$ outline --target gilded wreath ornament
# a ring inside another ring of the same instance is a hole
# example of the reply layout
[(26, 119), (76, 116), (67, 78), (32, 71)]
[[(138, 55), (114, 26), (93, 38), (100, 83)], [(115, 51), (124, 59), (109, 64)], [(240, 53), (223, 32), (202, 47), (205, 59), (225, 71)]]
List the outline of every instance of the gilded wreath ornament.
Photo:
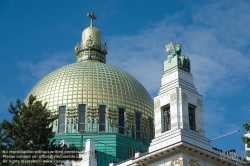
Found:
[(182, 163), (181, 159), (177, 158), (176, 158), (172, 160), (170, 166), (182, 166)]
[(194, 160), (192, 160), (189, 162), (189, 166), (199, 166), (198, 162)]

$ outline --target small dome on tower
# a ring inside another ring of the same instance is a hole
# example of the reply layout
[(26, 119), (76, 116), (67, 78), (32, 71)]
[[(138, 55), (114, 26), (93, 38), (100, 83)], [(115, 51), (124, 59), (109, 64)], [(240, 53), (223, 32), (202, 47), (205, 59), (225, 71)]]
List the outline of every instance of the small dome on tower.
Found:
[(93, 20), (96, 19), (94, 12), (90, 12), (88, 15), (90, 18), (90, 26), (85, 29), (84, 30), (82, 33), (82, 41), (75, 46), (75, 53), (77, 57), (77, 62), (84, 61), (98, 61), (104, 63), (106, 62), (106, 55), (108, 52), (108, 48), (106, 43), (102, 43), (101, 34), (99, 30), (93, 26)]
[(101, 39), (101, 35), (100, 30), (95, 27), (91, 26), (84, 29), (84, 31), (82, 33), (82, 43), (85, 47), (86, 45), (88, 46), (95, 47), (97, 49), (101, 49), (101, 44), (102, 40)]

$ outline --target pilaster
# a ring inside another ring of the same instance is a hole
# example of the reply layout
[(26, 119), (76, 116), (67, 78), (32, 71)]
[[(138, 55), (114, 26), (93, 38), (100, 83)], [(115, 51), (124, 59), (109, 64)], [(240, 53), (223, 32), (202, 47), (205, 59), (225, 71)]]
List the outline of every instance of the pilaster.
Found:
[(72, 165), (74, 166), (78, 165), (76, 166), (97, 166), (97, 163), (95, 153), (95, 145), (94, 140), (90, 139), (88, 139), (87, 141), (86, 139), (86, 144), (85, 153), (79, 154), (79, 157), (83, 159), (79, 162), (73, 162)]

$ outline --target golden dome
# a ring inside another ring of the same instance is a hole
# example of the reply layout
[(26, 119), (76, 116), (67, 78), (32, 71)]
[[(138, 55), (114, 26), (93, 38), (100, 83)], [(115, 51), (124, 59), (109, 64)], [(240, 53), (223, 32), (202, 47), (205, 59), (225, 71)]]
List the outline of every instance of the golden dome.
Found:
[(77, 108), (79, 103), (86, 103), (86, 106), (92, 108), (97, 108), (99, 104), (105, 104), (108, 108), (112, 108), (116, 109), (120, 106), (126, 107), (126, 111), (133, 112), (136, 110), (141, 112), (143, 117), (148, 118), (149, 117), (153, 117), (153, 102), (150, 96), (141, 83), (128, 73), (116, 67), (96, 61), (91, 62), (87, 61), (81, 61), (76, 63), (64, 66), (52, 72), (42, 79), (31, 91), (28, 96), (31, 94), (36, 96), (38, 101), (48, 102), (47, 108), (50, 110), (58, 110), (58, 106), (64, 105), (68, 108)]
[[(132, 76), (126, 72), (116, 67), (106, 64), (106, 56), (108, 52), (108, 48), (106, 43), (102, 43), (101, 38), (101, 34), (99, 30), (93, 26), (93, 19), (96, 19), (92, 11), (89, 15), (91, 19), (91, 25), (85, 29), (82, 34), (82, 41), (75, 46), (76, 63), (67, 65), (56, 70), (44, 77), (31, 91), (28, 95), (32, 95), (36, 96), (38, 101), (47, 102), (47, 109), (52, 111), (52, 115), (59, 114), (58, 119), (53, 122), (53, 131), (60, 133), (75, 133), (79, 132), (94, 133), (98, 132), (107, 133), (123, 134), (123, 135), (133, 139), (140, 139), (148, 144), (153, 137), (153, 100), (143, 86)], [(25, 98), (27, 102), (28, 97)]]

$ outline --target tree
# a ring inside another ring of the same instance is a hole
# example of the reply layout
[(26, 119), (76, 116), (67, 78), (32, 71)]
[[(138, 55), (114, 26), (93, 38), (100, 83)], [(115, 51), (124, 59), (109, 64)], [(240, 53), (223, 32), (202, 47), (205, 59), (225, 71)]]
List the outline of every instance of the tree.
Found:
[[(53, 117), (49, 111), (47, 111), (46, 107), (47, 103), (44, 104), (40, 101), (36, 101), (36, 96), (30, 95), (27, 103), (23, 103), (20, 99), (16, 99), (16, 103), (15, 107), (11, 102), (8, 110), (13, 116), (12, 121), (4, 120), (0, 125), (0, 134), (1, 152), (6, 151), (36, 151), (40, 150), (42, 151), (53, 150), (58, 148), (49, 140), (55, 136), (52, 130), (52, 123), (57, 117)], [(34, 163), (29, 165), (35, 165)], [(42, 165), (41, 163), (36, 165)], [(18, 165), (23, 165), (22, 163)], [(28, 164), (23, 164), (26, 165)]]
[[(56, 157), (60, 156), (60, 160), (68, 160), (63, 156), (69, 151), (75, 151), (74, 157), (70, 158), (72, 160), (80, 160), (78, 153), (79, 149), (73, 145), (71, 145), (67, 148), (66, 146), (62, 148), (54, 144), (55, 140), (52, 140), (55, 134), (52, 130), (53, 126), (53, 122), (59, 117), (53, 116), (46, 108), (47, 103), (43, 104), (41, 101), (37, 101), (35, 96), (30, 95), (27, 103), (21, 102), (20, 98), (16, 100), (16, 105), (14, 106), (11, 102), (8, 110), (13, 116), (12, 121), (4, 120), (0, 125), (0, 144), (1, 142), (0, 151), (0, 166), (2, 162), (4, 166), (5, 165), (12, 165), (10, 161), (11, 159), (6, 159), (7, 163), (3, 163), (3, 156), (9, 155), (9, 151), (24, 151), (28, 153), (29, 158), (18, 158), (18, 152), (15, 156), (15, 160), (16, 158), (20, 163), (21, 159), (23, 160), (36, 160), (43, 163), (37, 163), (37, 162), (29, 164), (25, 163), (13, 164), (18, 166), (25, 165), (37, 165), (41, 166), (46, 165), (53, 165), (56, 161)], [(51, 161), (51, 164), (43, 162), (44, 160)], [(53, 153), (56, 151), (60, 151), (63, 153)], [(35, 152), (40, 152), (40, 151), (44, 152), (36, 154)], [(42, 158), (41, 156), (46, 156)]]
[(1, 129), (4, 133), (0, 133), (5, 136), (2, 140), (7, 144), (4, 145), (6, 149), (17, 150), (48, 150), (50, 147), (50, 138), (54, 138), (54, 134), (52, 130), (52, 126), (50, 126), (57, 117), (52, 117), (51, 112), (47, 111), (46, 107), (47, 103), (43, 104), (41, 101), (37, 101), (35, 96), (31, 95), (29, 98), (28, 103), (23, 103), (17, 98), (15, 107), (11, 102), (8, 111), (13, 114), (13, 118), (11, 122), (4, 120), (1, 124)]
[[(244, 143), (245, 143), (248, 148), (250, 148), (250, 138), (245, 136), (243, 136), (242, 139)], [(243, 123), (243, 127), (248, 131), (248, 134), (250, 134), (250, 124), (246, 123)], [(249, 160), (242, 165), (246, 166), (250, 166), (250, 160)], [(250, 157), (250, 150), (246, 151), (246, 156), (249, 157)]]

